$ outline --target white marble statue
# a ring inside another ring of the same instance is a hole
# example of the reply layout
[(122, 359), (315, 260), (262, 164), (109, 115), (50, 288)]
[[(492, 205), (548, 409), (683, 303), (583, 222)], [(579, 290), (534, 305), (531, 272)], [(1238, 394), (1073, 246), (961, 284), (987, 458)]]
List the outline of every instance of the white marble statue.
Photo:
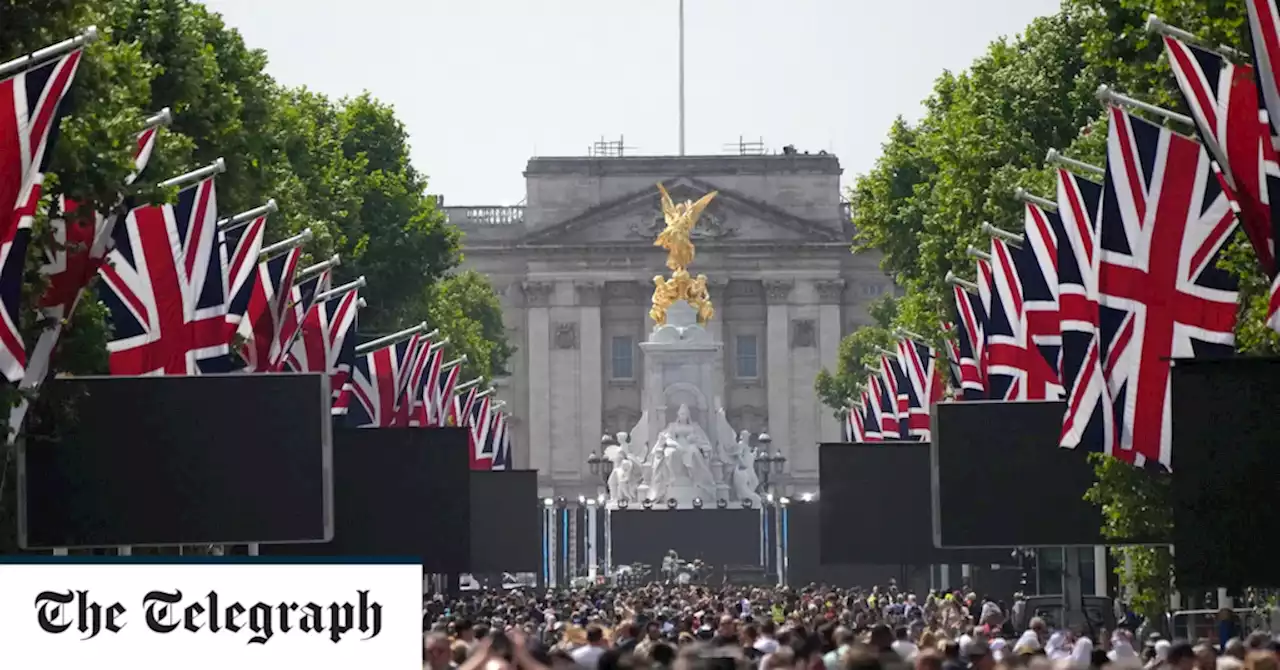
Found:
[(716, 412), (717, 457), (719, 467), (716, 476), (717, 484), (723, 484), (731, 493), (733, 472), (736, 466), (736, 451), (735, 432), (728, 420), (727, 415), (718, 397), (716, 403), (717, 408)]
[(607, 486), (611, 500), (625, 500), (637, 500), (641, 467), (624, 448), (618, 445), (611, 445), (605, 449), (604, 457), (613, 463), (613, 468), (608, 479)]
[(759, 478), (755, 471), (755, 452), (750, 443), (750, 431), (742, 430), (735, 448), (734, 469), (732, 475), (732, 487), (736, 500), (751, 500), (755, 505), (759, 505), (761, 501), (757, 491), (759, 487)]
[(671, 465), (677, 483), (694, 486), (706, 500), (714, 500), (716, 495), (716, 483), (710, 467), (710, 460), (713, 453), (713, 446), (704, 430), (692, 420), (690, 410), (685, 403), (678, 408), (676, 419), (667, 425), (664, 432), (667, 436), (668, 445), (674, 444), (679, 459)]
[(680, 463), (680, 445), (665, 431), (661, 431), (658, 436), (647, 460), (647, 469), (645, 481), (648, 487), (646, 494), (648, 498), (657, 501), (665, 500), (672, 485), (682, 483)]

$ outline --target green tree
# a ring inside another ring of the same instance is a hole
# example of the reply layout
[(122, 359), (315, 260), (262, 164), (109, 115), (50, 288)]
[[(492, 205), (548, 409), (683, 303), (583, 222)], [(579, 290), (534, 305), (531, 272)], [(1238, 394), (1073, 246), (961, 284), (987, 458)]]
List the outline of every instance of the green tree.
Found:
[[(1186, 111), (1158, 37), (1145, 32), (1149, 13), (1214, 43), (1249, 50), (1244, 0), (1065, 0), (1059, 15), (1035, 20), (1019, 39), (998, 41), (964, 73), (943, 72), (925, 103), (926, 115), (914, 126), (899, 118), (890, 129), (882, 155), (869, 173), (858, 177), (850, 194), (856, 228), (855, 249), (876, 249), (884, 254), (883, 266), (906, 290), (890, 323), (877, 323), (843, 342), (836, 372), (823, 371), (816, 382), (823, 401), (839, 409), (857, 384), (866, 350), (884, 341), (890, 327), (898, 325), (929, 336), (952, 306), (943, 278), (948, 270), (971, 278), (973, 265), (964, 248), (988, 244), (976, 230), (982, 220), (1010, 230), (1021, 227), (1021, 207), (1010, 194), (1015, 185), (1046, 196), (1052, 194), (1052, 174), (1041, 165), (1048, 148), (1065, 148), (1070, 156), (1099, 165), (1105, 161), (1106, 120), (1103, 107), (1093, 96), (1099, 84), (1175, 111)], [(1111, 538), (1167, 528), (1169, 504), (1167, 483), (1110, 459), (1098, 458), (1097, 484), (1087, 496), (1104, 510)], [(1268, 285), (1244, 239), (1238, 239), (1222, 263), (1241, 278), (1241, 309), (1236, 330), (1239, 350), (1254, 353), (1280, 352), (1280, 338), (1263, 324)], [(1171, 562), (1165, 548), (1134, 547), (1121, 550), (1127, 570), (1121, 574), (1139, 611), (1154, 615), (1164, 610), (1171, 589)]]
[(893, 336), (891, 324), (897, 313), (897, 301), (890, 294), (870, 304), (868, 308), (874, 325), (864, 326), (842, 339), (838, 348), (837, 365), (834, 373), (824, 369), (819, 372), (815, 384), (816, 392), (826, 405), (836, 410), (837, 414), (848, 408), (850, 399), (856, 399), (864, 389), (868, 365), (878, 366), (879, 349), (893, 347), (897, 339)]
[(513, 351), (505, 335), (501, 306), (487, 277), (472, 270), (449, 275), (429, 286), (421, 297), (421, 303), (412, 313), (423, 313), (427, 322), (440, 329), (442, 335), (459, 344), (453, 350), (468, 357), (463, 367), (463, 381), (482, 375), (488, 380), (508, 374), (506, 364)]
[[(45, 288), (38, 271), (43, 247), (53, 244), (47, 223), (49, 202), (61, 194), (106, 214), (122, 192), (143, 202), (160, 202), (174, 195), (155, 186), (159, 181), (223, 157), (229, 168), (217, 181), (219, 211), (227, 216), (275, 198), (282, 207), (267, 226), (268, 242), (311, 228), (316, 237), (304, 250), (312, 262), (340, 252), (344, 260), (337, 281), (364, 275), (369, 280), (362, 329), (388, 331), (424, 318), (438, 324), (452, 339), (451, 350), (469, 355), (468, 369), (494, 376), (503, 369), (510, 354), (495, 293), (483, 278), (467, 273), (448, 275), (460, 261), (457, 230), (449, 226), (426, 193), (427, 179), (410, 164), (407, 132), (390, 107), (367, 94), (338, 102), (304, 89), (283, 87), (265, 73), (266, 54), (247, 47), (238, 32), (227, 27), (219, 16), (193, 0), (50, 0), (40, 3), (0, 0), (0, 62), (78, 34), (89, 25), (99, 26), (102, 38), (86, 50), (68, 101), (46, 183), (47, 200), (34, 226), (32, 250), (27, 256), (21, 326), (26, 342), (33, 342), (41, 327), (34, 300)], [(84, 300), (64, 332), (53, 362), (55, 372), (85, 374), (105, 372), (107, 329), (101, 304)], [(121, 187), (132, 168), (133, 139), (144, 118), (165, 106), (173, 109), (174, 123), (164, 130), (146, 172), (134, 187)], [(11, 450), (2, 446), (5, 468), (0, 473), (0, 551), (11, 548), (13, 511)], [(7, 388), (0, 403), (6, 408), (17, 402), (17, 394)]]

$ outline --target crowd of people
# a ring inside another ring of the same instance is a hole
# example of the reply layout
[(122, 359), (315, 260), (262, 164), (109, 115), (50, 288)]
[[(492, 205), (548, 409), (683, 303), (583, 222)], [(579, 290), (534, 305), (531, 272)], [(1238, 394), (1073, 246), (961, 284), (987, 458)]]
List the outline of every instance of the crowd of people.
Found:
[(1095, 668), (1113, 670), (1280, 670), (1280, 643), (1268, 633), (1219, 627), (1224, 640), (1165, 640), (1157, 632), (1138, 637), (1124, 626), (1114, 631), (1058, 629), (1038, 616), (1023, 617), (1018, 602), (1008, 605), (967, 592), (929, 593), (921, 599), (891, 587), (873, 589), (721, 587), (655, 583), (631, 588), (598, 587), (537, 593), (520, 591), (474, 593), (455, 600), (436, 595), (424, 603), (424, 669), (451, 670), (881, 670), (913, 668), (917, 670), (1043, 670)]

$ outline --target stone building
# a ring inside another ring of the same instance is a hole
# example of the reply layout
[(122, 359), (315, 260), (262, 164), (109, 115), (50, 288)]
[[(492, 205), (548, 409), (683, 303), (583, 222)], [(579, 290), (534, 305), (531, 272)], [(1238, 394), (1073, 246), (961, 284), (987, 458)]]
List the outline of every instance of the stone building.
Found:
[(594, 495), (600, 484), (585, 462), (605, 432), (630, 431), (641, 416), (643, 355), (639, 346), (653, 326), (647, 315), (655, 274), (665, 274), (665, 251), (652, 245), (664, 222), (655, 183), (662, 181), (676, 201), (696, 199), (712, 189), (719, 192), (694, 231), (697, 255), (690, 271), (709, 276), (716, 314), (707, 328), (723, 343), (724, 407), (735, 430), (767, 431), (788, 460), (779, 484), (793, 492), (817, 490), (818, 442), (841, 440), (841, 424), (814, 394), (814, 378), (823, 366), (834, 367), (841, 338), (868, 322), (867, 303), (893, 288), (873, 253), (850, 254), (852, 230), (840, 189), (841, 168), (835, 155), (533, 158), (526, 167), (527, 199), (523, 207), (445, 207), (451, 222), (464, 231), (465, 266), (488, 274), (502, 298), (508, 335), (517, 349), (508, 378), (497, 381), (497, 393), (513, 416), (513, 455), (516, 467), (538, 469), (543, 495)]

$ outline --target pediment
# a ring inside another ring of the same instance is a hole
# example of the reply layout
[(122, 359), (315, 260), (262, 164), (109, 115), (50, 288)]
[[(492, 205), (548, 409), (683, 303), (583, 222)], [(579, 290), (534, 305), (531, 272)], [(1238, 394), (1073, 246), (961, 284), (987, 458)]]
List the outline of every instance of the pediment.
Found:
[[(703, 213), (692, 234), (695, 244), (732, 244), (736, 242), (825, 242), (840, 241), (843, 234), (817, 222), (802, 218), (729, 189), (719, 188), (695, 178), (683, 177), (664, 182), (674, 201), (696, 200), (713, 189), (720, 192)], [(578, 244), (651, 244), (665, 225), (657, 188), (648, 187), (590, 209), (567, 220), (531, 233), (520, 240), (519, 244), (532, 246)]]

